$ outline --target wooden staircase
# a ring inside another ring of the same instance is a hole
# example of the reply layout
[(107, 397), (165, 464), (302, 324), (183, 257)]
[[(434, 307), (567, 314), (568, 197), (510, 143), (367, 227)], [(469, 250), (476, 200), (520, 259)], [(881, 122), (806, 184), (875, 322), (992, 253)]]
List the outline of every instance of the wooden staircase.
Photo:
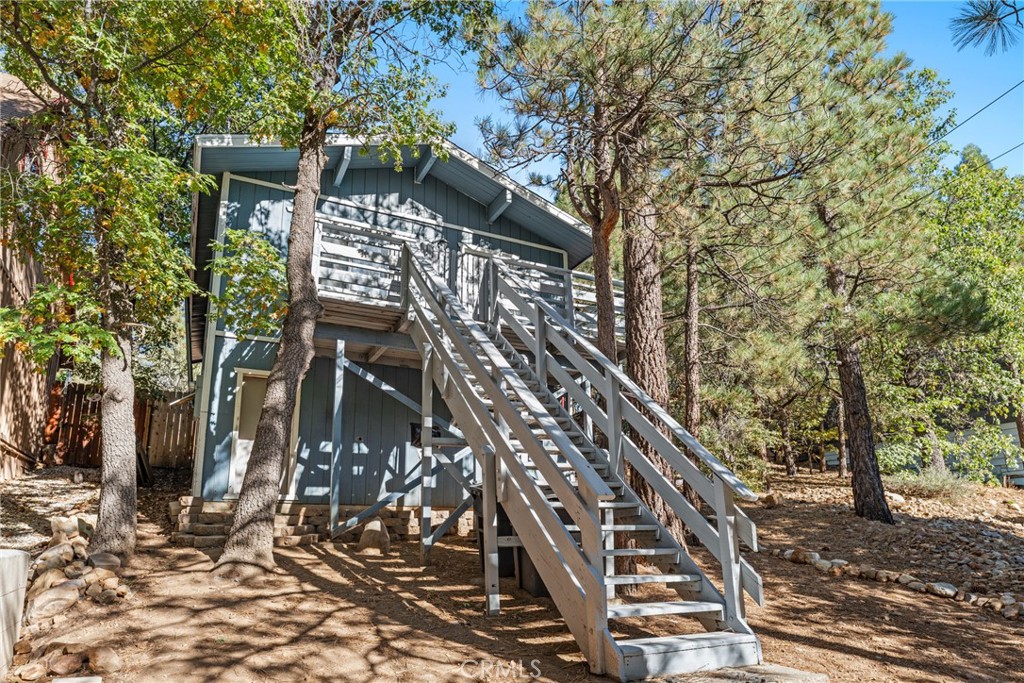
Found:
[[(437, 387), (483, 471), (485, 585), (489, 613), (498, 613), (496, 506), (501, 503), (556, 605), (587, 658), (592, 671), (628, 680), (761, 663), (760, 645), (744, 618), (743, 590), (763, 604), (760, 578), (739, 554), (739, 541), (756, 548), (754, 527), (733, 501), (757, 497), (544, 301), (536, 297), (497, 261), (489, 263), (488, 321), (474, 320), (442, 280), (405, 248), (405, 300), (412, 322), (410, 331), (423, 357), (425, 397)], [(623, 480), (624, 463), (629, 462), (666, 501), (722, 565), (719, 589)], [(656, 637), (631, 637), (647, 618), (668, 616), (693, 620), (703, 631)], [(626, 603), (615, 598), (616, 586), (658, 584), (675, 593), (674, 599)], [(653, 466), (628, 434), (641, 434), (676, 471), (671, 481)], [(715, 514), (710, 522), (675, 488), (676, 476), (690, 483)], [(637, 556), (651, 572), (616, 574), (616, 557)], [(712, 476), (708, 477), (683, 455), (673, 438), (697, 454)], [(428, 467), (432, 444), (426, 417), (422, 449)], [(593, 426), (608, 436), (608, 449), (595, 445)], [(588, 418), (580, 425), (563, 403), (571, 403)], [(625, 533), (632, 541), (628, 547), (615, 546)], [(636, 406), (642, 406), (657, 424), (648, 419)]]

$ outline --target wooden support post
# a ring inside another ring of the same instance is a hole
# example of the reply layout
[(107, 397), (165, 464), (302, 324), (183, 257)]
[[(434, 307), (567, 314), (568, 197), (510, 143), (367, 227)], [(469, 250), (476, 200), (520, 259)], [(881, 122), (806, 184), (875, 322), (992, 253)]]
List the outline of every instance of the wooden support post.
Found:
[(497, 262), (493, 258), (488, 261), (489, 267), (489, 322), (496, 327), (497, 330), (500, 334), (501, 318), (499, 311), (500, 292), (499, 291), (499, 270)]
[[(595, 436), (594, 431), (594, 422), (590, 412), (584, 410), (583, 424), (583, 428), (586, 435), (589, 440), (593, 441)], [(588, 398), (592, 396), (592, 386), (590, 381), (586, 379), (583, 380), (582, 388)]]
[[(606, 557), (603, 552), (606, 544), (605, 532), (602, 527), (602, 513), (596, 493), (587, 485), (580, 485), (579, 490), (589, 513), (586, 519), (580, 520), (581, 538), (581, 546), (588, 563), (592, 567), (600, 574), (604, 575)], [(607, 630), (607, 611), (608, 591), (614, 587), (607, 586), (597, 594), (584, 596), (587, 614), (588, 648), (587, 657), (593, 673), (605, 673), (604, 648), (604, 635)], [(602, 584), (606, 583), (602, 578)]]
[(421, 431), (420, 435), (422, 484), (421, 485), (421, 519), (420, 523), (421, 543), (420, 553), (421, 565), (429, 565), (429, 559), (433, 538), (431, 532), (432, 517), (431, 512), (431, 497), (433, 486), (433, 476), (434, 460), (432, 447), (433, 427), (433, 347), (429, 344), (423, 344), (422, 355)]
[(725, 599), (725, 621), (731, 627), (738, 630), (742, 627), (745, 612), (743, 598), (739, 541), (736, 531), (736, 510), (733, 492), (720, 477), (714, 477), (714, 498), (719, 537), (723, 587), (723, 595)]
[(336, 340), (336, 358), (332, 429), (332, 439), (329, 500), (330, 506), (330, 527), (333, 534), (337, 532), (340, 526), (340, 513), (339, 509), (341, 484), (340, 467), (342, 444), (342, 415), (343, 383), (345, 372), (345, 340)]
[(493, 447), (486, 446), (483, 455), (484, 462), (482, 502), (483, 513), (484, 569), (484, 582), (486, 602), (485, 613), (491, 616), (498, 615), (500, 610), (499, 560), (497, 536), (497, 459)]

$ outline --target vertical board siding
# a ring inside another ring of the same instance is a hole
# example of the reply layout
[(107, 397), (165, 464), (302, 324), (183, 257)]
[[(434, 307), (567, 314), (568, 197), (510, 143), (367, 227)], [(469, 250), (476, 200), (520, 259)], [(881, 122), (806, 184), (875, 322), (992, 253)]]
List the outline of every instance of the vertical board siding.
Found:
[(192, 401), (184, 401), (175, 405), (168, 405), (186, 396), (184, 392), (173, 392), (164, 396), (162, 400), (153, 402), (150, 409), (148, 433), (146, 447), (151, 467), (180, 468), (189, 466), (192, 460), (194, 441), (195, 424)]
[[(430, 175), (417, 185), (410, 169), (400, 174), (388, 169), (348, 169), (340, 187), (333, 186), (334, 170), (328, 168), (321, 180), (321, 193), (358, 203), (360, 208), (322, 200), (317, 209), (328, 215), (416, 235), (423, 243), (443, 243), (448, 249), (435, 249), (434, 266), (450, 285), (465, 293), (472, 307), (482, 274), (480, 259), (461, 253), (463, 244), (499, 250), (532, 262), (562, 267), (562, 253), (514, 242), (508, 238), (552, 246), (550, 242), (503, 216), (488, 225), (486, 207)], [(419, 423), (421, 416), (351, 373), (344, 380), (339, 476), (341, 505), (366, 505), (401, 485), (419, 461), (419, 450), (410, 445), (411, 423)], [(237, 374), (235, 368), (270, 369), (276, 347), (273, 342), (241, 341), (219, 334), (201, 381), (210, 383), (209, 420), (197, 427), (206, 431), (201, 494), (210, 501), (222, 499), (228, 484)], [(329, 499), (334, 383), (334, 358), (317, 357), (301, 389), (297, 473), (299, 499), (308, 502), (325, 502)], [(282, 253), (286, 252), (292, 193), (234, 179), (229, 187), (228, 227), (262, 231)], [(418, 402), (420, 389), (420, 370), (368, 364), (366, 368)], [(455, 506), (465, 498), (461, 487), (447, 473), (439, 475), (433, 501), (438, 506)], [(239, 175), (274, 183), (295, 183), (295, 172), (248, 172)], [(212, 234), (217, 211), (202, 211), (212, 204), (200, 198), (199, 234)], [(443, 226), (441, 221), (489, 234), (476, 234)], [(434, 414), (450, 415), (438, 395)], [(405, 504), (418, 504), (418, 493), (406, 497)], [(386, 215), (381, 211), (406, 214), (421, 220)], [(468, 459), (466, 475), (474, 475), (475, 463)], [(197, 245), (197, 255), (210, 253), (203, 245)]]

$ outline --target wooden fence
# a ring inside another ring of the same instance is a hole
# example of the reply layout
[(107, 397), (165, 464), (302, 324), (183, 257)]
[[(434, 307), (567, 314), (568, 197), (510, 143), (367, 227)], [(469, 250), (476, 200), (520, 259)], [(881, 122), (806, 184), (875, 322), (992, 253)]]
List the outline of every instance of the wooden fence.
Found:
[[(194, 440), (194, 425), (191, 400), (180, 401), (185, 394), (172, 392), (159, 401), (135, 399), (136, 441), (148, 455), (150, 467), (186, 468), (191, 464)], [(56, 428), (50, 437), (54, 448), (50, 457), (54, 463), (86, 467), (97, 467), (101, 465), (100, 394), (95, 387), (79, 384), (69, 384), (60, 393), (60, 398), (54, 402), (51, 423), (56, 422)]]

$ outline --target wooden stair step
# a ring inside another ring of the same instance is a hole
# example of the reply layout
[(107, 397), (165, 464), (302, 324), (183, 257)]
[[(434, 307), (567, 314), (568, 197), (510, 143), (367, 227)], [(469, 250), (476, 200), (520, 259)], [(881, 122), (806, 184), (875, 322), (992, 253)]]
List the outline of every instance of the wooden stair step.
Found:
[(631, 585), (644, 584), (671, 583), (675, 584), (682, 583), (686, 583), (693, 584), (696, 589), (703, 579), (699, 574), (634, 574), (632, 575), (614, 575), (605, 577), (605, 582), (610, 585)]
[(660, 556), (669, 556), (678, 555), (682, 552), (675, 548), (612, 548), (612, 549), (603, 549), (602, 554), (606, 556), (613, 557), (623, 556), (632, 557), (645, 556), (643, 557)]
[[(637, 509), (640, 507), (639, 503), (633, 503), (626, 501), (616, 501), (599, 501), (599, 509), (614, 509), (618, 510), (629, 509)], [(561, 509), (565, 507), (563, 503), (559, 500), (556, 499), (548, 501), (552, 508)]]
[(628, 603), (609, 605), (608, 610), (608, 619), (614, 619), (655, 616), (674, 614), (686, 614), (695, 615), (714, 614), (721, 618), (723, 613), (723, 605), (713, 602), (691, 601), (668, 601), (662, 602)]

